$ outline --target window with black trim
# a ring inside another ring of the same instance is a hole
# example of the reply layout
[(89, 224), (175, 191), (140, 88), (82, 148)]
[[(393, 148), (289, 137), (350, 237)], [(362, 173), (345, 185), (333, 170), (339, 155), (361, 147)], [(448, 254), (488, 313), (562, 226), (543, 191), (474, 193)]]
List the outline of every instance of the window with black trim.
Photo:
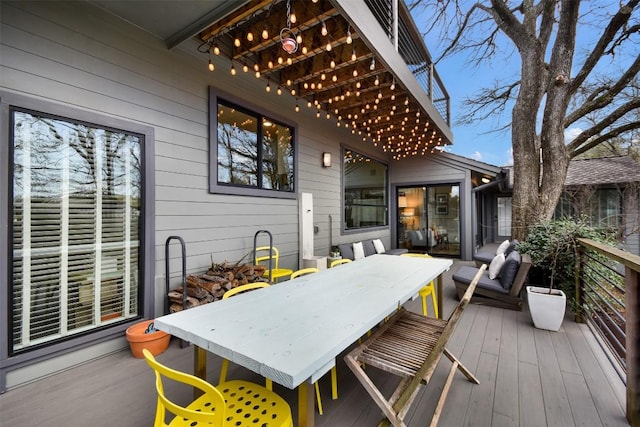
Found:
[(216, 192), (233, 192), (232, 187), (278, 192), (295, 193), (294, 144), (294, 128), (264, 114), (260, 114), (221, 98), (216, 98), (215, 106), (216, 110), (215, 132), (216, 142), (216, 168), (215, 175), (217, 190), (226, 186), (226, 191), (213, 191)]
[(388, 202), (387, 177), (388, 168), (386, 164), (372, 158), (349, 149), (344, 149), (343, 156), (343, 189), (345, 216), (344, 214), (345, 230), (349, 230), (388, 226)]
[(9, 285), (11, 321), (10, 355), (139, 317), (142, 313), (143, 273), (142, 241), (144, 234), (143, 181), (144, 135), (24, 109), (10, 108), (10, 160), (13, 164), (9, 192), (9, 228), (11, 246), (8, 264), (13, 277)]

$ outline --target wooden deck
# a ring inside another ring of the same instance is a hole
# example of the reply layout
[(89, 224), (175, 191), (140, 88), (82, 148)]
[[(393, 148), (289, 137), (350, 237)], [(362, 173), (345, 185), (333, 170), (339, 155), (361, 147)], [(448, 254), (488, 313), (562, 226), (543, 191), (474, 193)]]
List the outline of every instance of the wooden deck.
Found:
[[(624, 415), (625, 399), (624, 385), (588, 328), (567, 318), (558, 333), (534, 329), (527, 311), (517, 312), (471, 304), (465, 311), (448, 348), (481, 380), (479, 385), (470, 384), (462, 375), (456, 374), (439, 426), (618, 426), (629, 425)], [(152, 425), (155, 407), (155, 392), (152, 372), (143, 360), (132, 358), (128, 351), (122, 351), (8, 392), (0, 396), (0, 425), (17, 427), (36, 426), (99, 426), (139, 427)], [(316, 425), (320, 427), (374, 427), (380, 419), (380, 412), (340, 358), (338, 362), (339, 400), (332, 401), (330, 397), (330, 380), (328, 376), (320, 380), (325, 415), (316, 415)], [(422, 388), (406, 419), (408, 426), (425, 426), (431, 418), (449, 362), (444, 357), (429, 386)], [(161, 362), (180, 370), (191, 371), (193, 356), (191, 348), (180, 349), (178, 342), (173, 339), (169, 350), (158, 357)], [(369, 373), (385, 392), (394, 388), (398, 378), (372, 369)], [(455, 304), (455, 289), (449, 272), (445, 278), (445, 314), (449, 313)], [(259, 377), (241, 368), (232, 367), (228, 378), (241, 378), (262, 382)], [(295, 392), (276, 385), (275, 390), (290, 402), (295, 415), (297, 409)], [(208, 376), (216, 382), (220, 358), (209, 355)], [(409, 304), (413, 310), (420, 311), (419, 300)], [(184, 391), (185, 400), (191, 393)]]

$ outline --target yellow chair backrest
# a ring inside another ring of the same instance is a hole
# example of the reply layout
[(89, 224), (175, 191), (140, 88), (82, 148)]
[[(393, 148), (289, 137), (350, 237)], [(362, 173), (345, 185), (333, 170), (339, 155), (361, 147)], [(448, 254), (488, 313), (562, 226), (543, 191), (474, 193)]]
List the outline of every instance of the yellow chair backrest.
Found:
[(300, 276), (313, 273), (316, 273), (320, 271), (318, 268), (314, 267), (309, 267), (311, 268), (307, 268), (301, 269), (296, 271), (291, 274), (291, 279), (293, 279)]
[(336, 266), (352, 262), (352, 260), (348, 258), (345, 258), (341, 259), (335, 260), (330, 263), (330, 268), (332, 268)]
[[(222, 426), (226, 416), (226, 405), (223, 395), (214, 386), (203, 380), (195, 376), (171, 369), (157, 362), (152, 354), (147, 349), (143, 349), (143, 353), (146, 360), (150, 367), (155, 371), (156, 377), (156, 386), (158, 397), (155, 422), (153, 427), (164, 427), (168, 426), (165, 422), (165, 411), (168, 411), (179, 417), (184, 418), (199, 423), (217, 425)], [(207, 400), (212, 403), (208, 408), (210, 412), (192, 410), (179, 405), (171, 401), (165, 396), (162, 381), (162, 376), (167, 378), (200, 389), (207, 396)]]
[(265, 282), (257, 282), (255, 283), (250, 283), (243, 285), (238, 286), (229, 290), (223, 294), (222, 299), (226, 299), (235, 295), (241, 293), (249, 291), (256, 289), (268, 287), (271, 286)]
[[(270, 258), (273, 259), (273, 264), (272, 269), (279, 269), (279, 251), (275, 246), (271, 246), (271, 254), (269, 245), (255, 248), (255, 264), (260, 266), (260, 262), (265, 262), (268, 268), (268, 262)], [(262, 252), (266, 253), (263, 255), (258, 255)]]
[(417, 253), (403, 253), (405, 254), (401, 254), (401, 256), (415, 257), (426, 258), (432, 258), (431, 256), (427, 254)]

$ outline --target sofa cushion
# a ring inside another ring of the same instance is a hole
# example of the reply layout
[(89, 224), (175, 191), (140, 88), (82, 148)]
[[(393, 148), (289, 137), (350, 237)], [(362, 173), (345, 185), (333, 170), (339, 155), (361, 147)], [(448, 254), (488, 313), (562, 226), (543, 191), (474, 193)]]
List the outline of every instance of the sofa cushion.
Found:
[(384, 252), (385, 255), (400, 255), (408, 252), (408, 249), (402, 248), (398, 248), (394, 249), (389, 249)]
[(514, 250), (506, 257), (505, 262), (498, 277), (503, 287), (506, 291), (509, 291), (514, 281), (521, 263), (521, 257), (519, 253)]
[(361, 242), (356, 242), (352, 244), (353, 248), (354, 260), (357, 260), (364, 259), (365, 256), (363, 243)]
[(342, 258), (345, 258), (349, 259), (354, 260), (354, 256), (352, 244), (348, 243), (349, 244), (342, 244), (338, 245)]
[(500, 244), (496, 250), (496, 255), (502, 253), (504, 253), (509, 245), (509, 240), (505, 240)]
[(475, 261), (479, 261), (482, 264), (490, 264), (495, 256), (496, 256), (496, 254), (489, 252), (483, 251), (485, 252), (480, 252), (474, 255), (473, 258)]
[(380, 239), (374, 239), (373, 242), (376, 252), (377, 253), (383, 253), (385, 252), (385, 248), (384, 245)]
[(364, 255), (365, 257), (373, 255), (377, 253), (372, 239), (368, 239), (362, 241), (364, 251)]
[(496, 255), (491, 262), (488, 269), (490, 279), (496, 279), (500, 273), (502, 268), (505, 263), (505, 257), (504, 252), (500, 254)]
[[(478, 287), (497, 292), (506, 294), (509, 292), (504, 289), (499, 280), (495, 279), (490, 279), (488, 271), (484, 271), (476, 287)], [(478, 270), (478, 268), (467, 266), (461, 266), (456, 273), (453, 274), (453, 280), (461, 283), (470, 284)]]
[(516, 250), (520, 242), (516, 239), (512, 239), (514, 240), (511, 240), (504, 253), (505, 257), (509, 255), (512, 251)]

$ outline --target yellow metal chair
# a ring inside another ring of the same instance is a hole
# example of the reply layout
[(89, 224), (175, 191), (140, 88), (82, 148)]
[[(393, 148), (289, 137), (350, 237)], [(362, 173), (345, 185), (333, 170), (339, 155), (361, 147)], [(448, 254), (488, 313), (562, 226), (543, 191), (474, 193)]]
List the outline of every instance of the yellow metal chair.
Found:
[(331, 262), (330, 264), (330, 268), (336, 267), (336, 266), (352, 262), (352, 260), (348, 258), (341, 258), (343, 259), (338, 259)]
[[(229, 290), (223, 294), (222, 299), (226, 299), (239, 294), (261, 288), (269, 287), (270, 285), (265, 282), (257, 282), (238, 286)], [(219, 376), (219, 384), (224, 383), (228, 372), (229, 363), (229, 359), (223, 359), (221, 366), (221, 370)], [(273, 389), (272, 380), (268, 378), (265, 378), (266, 382), (266, 387), (269, 391)]]
[(255, 283), (250, 283), (243, 285), (238, 286), (227, 291), (223, 294), (222, 299), (226, 299), (235, 295), (253, 290), (270, 286), (269, 283), (263, 282), (257, 282)]
[[(426, 298), (431, 295), (432, 302), (434, 309), (435, 317), (438, 318), (438, 308), (436, 299), (435, 286), (434, 282), (432, 280), (429, 284), (424, 287), (419, 291), (419, 295), (422, 301), (422, 305), (423, 315), (426, 316), (428, 315)], [(431, 258), (431, 256), (427, 254), (415, 253), (405, 253), (401, 256), (415, 257), (426, 258)]]
[[(338, 398), (337, 385), (337, 373), (335, 365), (331, 370), (332, 390), (332, 397), (334, 400)], [(292, 279), (308, 274), (316, 273), (320, 271), (318, 268), (312, 267), (301, 269), (292, 273), (291, 278)], [(320, 394), (318, 382), (314, 384), (316, 395), (319, 415), (323, 415), (323, 410), (322, 403)]]
[(292, 279), (305, 275), (319, 272), (319, 269), (315, 267), (311, 267), (302, 269), (296, 271), (291, 274), (291, 279)]
[[(154, 357), (148, 350), (144, 348), (143, 353), (147, 362), (155, 372), (156, 378), (156, 386), (158, 397), (154, 427), (166, 427), (202, 425), (213, 425), (222, 427), (267, 425), (277, 427), (293, 427), (291, 409), (284, 399), (275, 393), (259, 385), (250, 382), (236, 380), (223, 383), (215, 387), (207, 382), (195, 376), (171, 369), (157, 362)], [(203, 394), (186, 406), (180, 406), (165, 396), (163, 377), (201, 390)], [(165, 417), (167, 411), (175, 415), (170, 424), (166, 424)]]
[[(255, 248), (255, 265), (266, 265), (267, 269), (264, 273), (264, 277), (271, 277), (271, 280), (275, 281), (280, 278), (286, 277), (290, 277), (293, 272), (291, 269), (279, 268), (279, 250), (274, 246), (263, 246)], [(269, 261), (272, 260), (272, 273), (269, 269)]]

